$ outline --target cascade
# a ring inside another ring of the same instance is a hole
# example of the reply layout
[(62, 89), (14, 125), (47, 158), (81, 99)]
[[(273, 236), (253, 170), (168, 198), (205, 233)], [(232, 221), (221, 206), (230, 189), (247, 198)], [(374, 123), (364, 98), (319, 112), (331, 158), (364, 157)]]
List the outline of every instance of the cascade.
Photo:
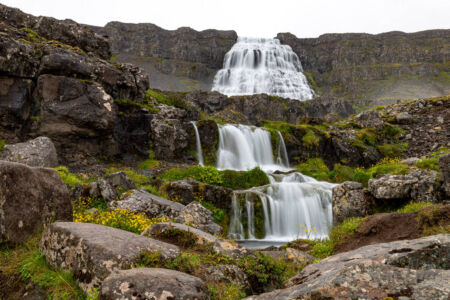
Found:
[(191, 122), (192, 126), (193, 124), (196, 140), (196, 141), (197, 159), (199, 163), (199, 165), (204, 166), (204, 162), (202, 152), (200, 137), (197, 126), (196, 122), (192, 121)]
[[(270, 180), (270, 184), (245, 190), (235, 191), (233, 195), (232, 206), (232, 212), (229, 229), (229, 236), (239, 240), (255, 240), (255, 213), (257, 200), (264, 220), (264, 241), (289, 241), (299, 238), (314, 239), (327, 237), (332, 224), (332, 207), (331, 203), (332, 189), (335, 185), (327, 182), (321, 182), (297, 172), (290, 171), (286, 148), (282, 135), (278, 131), (277, 157), (274, 161), (270, 132), (261, 128), (250, 126), (230, 124), (219, 125), (219, 148), (217, 154), (217, 168), (222, 169), (248, 170), (258, 166), (266, 172)], [(291, 172), (287, 174), (274, 173), (278, 170)]]
[(215, 76), (212, 89), (228, 96), (239, 95), (248, 95), (264, 93), (275, 96), (300, 100), (308, 100), (314, 98), (314, 92), (310, 87), (304, 74), (300, 60), (289, 45), (282, 45), (278, 39), (252, 38), (239, 37), (237, 41), (225, 56), (223, 69), (219, 70)]

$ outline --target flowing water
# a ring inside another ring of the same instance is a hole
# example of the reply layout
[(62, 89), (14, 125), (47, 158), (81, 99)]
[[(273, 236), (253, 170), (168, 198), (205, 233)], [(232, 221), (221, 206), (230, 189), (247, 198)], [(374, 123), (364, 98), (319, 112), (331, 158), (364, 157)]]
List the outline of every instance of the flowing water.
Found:
[(313, 91), (310, 87), (306, 78), (303, 73), (302, 65), (298, 57), (288, 45), (282, 45), (278, 39), (251, 38), (239, 37), (236, 43), (225, 56), (223, 69), (219, 70), (214, 79), (212, 90), (229, 96), (238, 95), (247, 95), (263, 93), (275, 96), (300, 100), (305, 100), (312, 99), (314, 95)]
[(197, 153), (196, 154), (199, 165), (204, 166), (204, 163), (202, 151), (200, 137), (197, 126), (196, 122), (192, 121), (191, 124), (193, 125), (196, 139), (196, 149)]
[[(226, 124), (228, 125), (219, 125), (219, 147), (217, 155), (217, 167), (221, 169), (248, 170), (258, 166), (266, 172), (270, 180), (270, 184), (245, 190), (235, 191), (233, 195), (231, 219), (229, 229), (229, 236), (239, 240), (244, 240), (251, 243), (254, 248), (259, 240), (264, 245), (289, 241), (299, 238), (314, 239), (327, 237), (332, 224), (332, 211), (331, 200), (333, 184), (326, 182), (321, 182), (297, 172), (290, 170), (286, 148), (282, 135), (278, 132), (277, 156), (274, 160), (270, 132), (261, 128), (242, 125)], [(256, 240), (255, 215), (258, 208), (264, 222), (264, 236)], [(287, 175), (275, 171), (277, 171), (290, 171)]]

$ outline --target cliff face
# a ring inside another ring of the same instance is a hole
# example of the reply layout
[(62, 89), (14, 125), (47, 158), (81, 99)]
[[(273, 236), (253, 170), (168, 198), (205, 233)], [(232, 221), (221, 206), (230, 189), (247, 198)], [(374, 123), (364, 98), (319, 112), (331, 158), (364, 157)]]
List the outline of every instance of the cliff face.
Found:
[(139, 65), (149, 73), (151, 80), (151, 87), (175, 91), (198, 89), (209, 89), (213, 78), (218, 69), (222, 67), (224, 56), (236, 41), (238, 35), (233, 31), (204, 30), (199, 32), (187, 27), (183, 27), (173, 31), (164, 29), (152, 24), (128, 24), (117, 22), (110, 22), (104, 28), (92, 27), (96, 32), (102, 35), (107, 36), (110, 42), (114, 60), (118, 62), (129, 62)]
[(300, 58), (310, 81), (314, 80), (316, 85), (322, 95), (332, 95), (341, 98), (360, 100), (394, 100), (410, 98), (445, 95), (450, 93), (450, 30), (430, 30), (416, 33), (390, 32), (376, 35), (364, 34), (326, 34), (316, 38), (300, 39), (289, 33), (281, 33), (276, 36), (284, 44), (290, 45)]

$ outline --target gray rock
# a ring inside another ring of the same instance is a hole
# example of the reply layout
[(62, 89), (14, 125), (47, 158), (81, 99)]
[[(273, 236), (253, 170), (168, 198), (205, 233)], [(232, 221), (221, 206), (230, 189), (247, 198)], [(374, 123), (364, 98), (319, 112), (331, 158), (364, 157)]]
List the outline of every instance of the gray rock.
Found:
[(163, 259), (174, 258), (179, 255), (179, 248), (173, 245), (158, 241), (126, 231), (96, 224), (86, 223), (56, 222), (47, 227), (43, 234), (40, 244), (40, 250), (45, 256), (48, 263), (54, 268), (66, 270), (72, 270), (77, 281), (82, 289), (86, 292), (90, 289), (99, 287), (102, 281), (113, 272), (122, 269), (128, 269), (137, 263), (140, 253), (144, 251), (160, 252)]
[(247, 275), (236, 265), (232, 265), (220, 264), (220, 265), (208, 267), (205, 271), (204, 277), (211, 281), (216, 282), (233, 283), (238, 285), (246, 289), (250, 288)]
[(137, 187), (136, 186), (129, 176), (123, 171), (113, 173), (106, 176), (104, 178), (113, 188), (118, 189), (116, 188), (120, 188), (123, 190), (127, 190), (134, 189)]
[(287, 288), (269, 293), (249, 297), (245, 299), (336, 299), (382, 299), (389, 296), (407, 296), (413, 299), (447, 299), (450, 292), (450, 287), (448, 283), (450, 276), (448, 257), (450, 250), (450, 234), (444, 234), (417, 239), (393, 242), (367, 246), (348, 252), (339, 254), (326, 258), (318, 263), (307, 266), (297, 275), (286, 282)]
[(72, 221), (72, 207), (66, 185), (60, 178), (54, 169), (42, 168), (34, 168), (21, 164), (12, 162), (0, 161), (0, 243), (4, 242), (19, 243), (25, 242), (29, 237), (41, 230), (43, 226), (57, 220)]
[(305, 266), (314, 262), (315, 258), (312, 256), (304, 252), (303, 251), (288, 247), (288, 248), (285, 249), (285, 257), (292, 262), (300, 264)]
[(364, 189), (361, 183), (347, 181), (333, 188), (332, 201), (333, 220), (334, 224), (338, 224), (348, 218), (355, 217), (363, 217), (372, 214), (376, 205), (375, 200), (366, 189)]
[(403, 164), (405, 164), (411, 166), (417, 165), (416, 164), (419, 160), (420, 162), (420, 159), (416, 157), (409, 157), (411, 158), (404, 159), (398, 163)]
[(165, 299), (196, 300), (209, 300), (208, 290), (202, 280), (196, 277), (180, 272), (172, 270), (157, 268), (135, 268), (137, 269), (122, 270), (107, 277), (102, 284), (100, 292), (100, 299), (106, 300), (140, 299), (145, 300)]
[(368, 189), (376, 199), (401, 199), (410, 198), (415, 201), (436, 202), (435, 193), (435, 186), (434, 186), (437, 174), (435, 171), (412, 168), (408, 174), (404, 175), (384, 175), (374, 179), (370, 179), (368, 183)]
[(23, 143), (19, 143), (10, 145), (6, 145), (0, 153), (0, 159), (8, 161), (22, 163), (28, 165), (32, 167), (54, 167), (58, 166), (58, 159), (55, 147), (53, 143), (50, 138), (44, 137), (40, 137)]
[(359, 128), (371, 128), (380, 129), (384, 127), (384, 123), (380, 116), (379, 115), (378, 111), (374, 110), (370, 110), (362, 112), (361, 113), (355, 116), (354, 120)]
[(103, 179), (99, 179), (99, 181), (97, 182), (90, 182), (88, 186), (89, 196), (94, 197), (101, 197), (107, 201), (110, 202), (115, 200), (116, 198), (116, 192), (113, 188), (107, 181)]
[(414, 117), (407, 112), (401, 112), (395, 116), (397, 124), (409, 124), (413, 122), (414, 121)]
[(215, 234), (218, 235), (222, 233), (222, 227), (214, 222), (214, 220), (212, 216), (212, 212), (204, 207), (198, 202), (192, 202), (185, 207), (181, 210), (178, 216), (175, 220), (180, 223), (187, 224), (191, 226), (207, 232), (211, 234)]
[(157, 217), (162, 217), (175, 218), (185, 207), (183, 204), (175, 202), (159, 197), (148, 192), (144, 190), (132, 190), (124, 194), (123, 194), (119, 201), (116, 201), (109, 203), (109, 207), (114, 207), (123, 208), (136, 213), (145, 213), (148, 217), (152, 218)]
[(450, 154), (446, 154), (446, 155), (440, 157), (438, 162), (440, 174), (441, 187), (442, 189), (445, 193), (448, 199), (449, 197), (450, 199)]

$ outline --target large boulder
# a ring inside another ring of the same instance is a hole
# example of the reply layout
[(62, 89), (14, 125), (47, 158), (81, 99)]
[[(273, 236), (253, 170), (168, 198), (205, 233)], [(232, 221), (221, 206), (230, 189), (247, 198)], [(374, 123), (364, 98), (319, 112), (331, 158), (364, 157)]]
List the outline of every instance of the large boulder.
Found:
[(119, 189), (126, 190), (135, 189), (136, 187), (135, 183), (133, 181), (124, 171), (120, 171), (120, 172), (113, 173), (108, 175), (104, 178), (112, 187), (116, 189), (121, 188)]
[(414, 167), (407, 175), (391, 175), (389, 174), (380, 176), (375, 179), (370, 179), (368, 183), (368, 189), (376, 199), (411, 199), (417, 202), (421, 201), (430, 202), (436, 202), (436, 192), (435, 185), (437, 173), (431, 170), (421, 170)]
[(362, 112), (354, 117), (354, 120), (356, 124), (359, 128), (368, 128), (381, 129), (384, 127), (384, 123), (379, 114), (378, 111), (374, 110), (370, 110)]
[(0, 243), (4, 242), (19, 243), (25, 242), (33, 234), (42, 229), (44, 225), (48, 224), (57, 220), (72, 221), (72, 207), (66, 185), (60, 178), (55, 170), (44, 168), (34, 168), (21, 164), (12, 162), (0, 161)]
[(450, 197), (450, 154), (443, 155), (445, 156), (440, 157), (438, 162), (439, 166), (440, 174), (441, 187), (444, 192), (448, 200)]
[(13, 162), (17, 162), (25, 164), (34, 167), (54, 167), (58, 166), (58, 159), (55, 147), (53, 143), (50, 138), (44, 137), (40, 137), (23, 143), (19, 143), (10, 145), (6, 145), (0, 153), (0, 159)]
[(173, 245), (158, 241), (126, 231), (101, 225), (86, 223), (56, 222), (47, 227), (43, 234), (40, 244), (40, 250), (45, 256), (48, 263), (54, 268), (68, 270), (72, 270), (77, 281), (82, 289), (86, 292), (90, 289), (98, 288), (103, 280), (115, 271), (130, 268), (138, 262), (140, 253), (144, 251), (160, 252), (162, 259), (167, 259), (174, 258), (179, 255), (179, 248)]
[(135, 268), (137, 269), (123, 270), (119, 271), (107, 277), (102, 284), (100, 292), (100, 299), (105, 300), (137, 299), (150, 300), (156, 299), (205, 300), (209, 300), (208, 289), (201, 279), (184, 273), (172, 270), (157, 268)]
[(448, 254), (450, 250), (450, 235), (446, 234), (405, 241), (399, 241), (368, 246), (329, 257), (315, 264), (307, 266), (297, 275), (286, 282), (286, 289), (276, 291), (246, 298), (247, 299), (343, 299), (382, 299), (386, 297), (406, 297), (414, 299), (448, 299), (450, 288), (448, 284), (450, 277)]
[(355, 217), (363, 217), (373, 213), (375, 206), (375, 200), (366, 189), (364, 189), (361, 183), (348, 181), (333, 188), (332, 203), (333, 221), (336, 225), (348, 218)]
[(205, 231), (209, 233), (218, 235), (222, 233), (222, 227), (214, 222), (214, 220), (212, 216), (212, 212), (204, 207), (198, 202), (192, 202), (182, 209), (176, 219), (177, 222), (184, 224), (188, 224), (203, 231)]
[(175, 202), (159, 197), (148, 192), (144, 190), (132, 190), (124, 194), (123, 194), (119, 201), (116, 201), (109, 203), (109, 206), (113, 207), (126, 209), (132, 212), (138, 213), (142, 213), (146, 214), (150, 218), (159, 217), (176, 218), (179, 214), (185, 207), (183, 204)]
[(233, 283), (242, 287), (249, 291), (250, 287), (247, 274), (242, 271), (237, 265), (220, 264), (216, 266), (211, 266), (207, 268), (204, 272), (204, 278), (206, 278), (210, 281), (217, 282), (221, 282), (231, 284)]

